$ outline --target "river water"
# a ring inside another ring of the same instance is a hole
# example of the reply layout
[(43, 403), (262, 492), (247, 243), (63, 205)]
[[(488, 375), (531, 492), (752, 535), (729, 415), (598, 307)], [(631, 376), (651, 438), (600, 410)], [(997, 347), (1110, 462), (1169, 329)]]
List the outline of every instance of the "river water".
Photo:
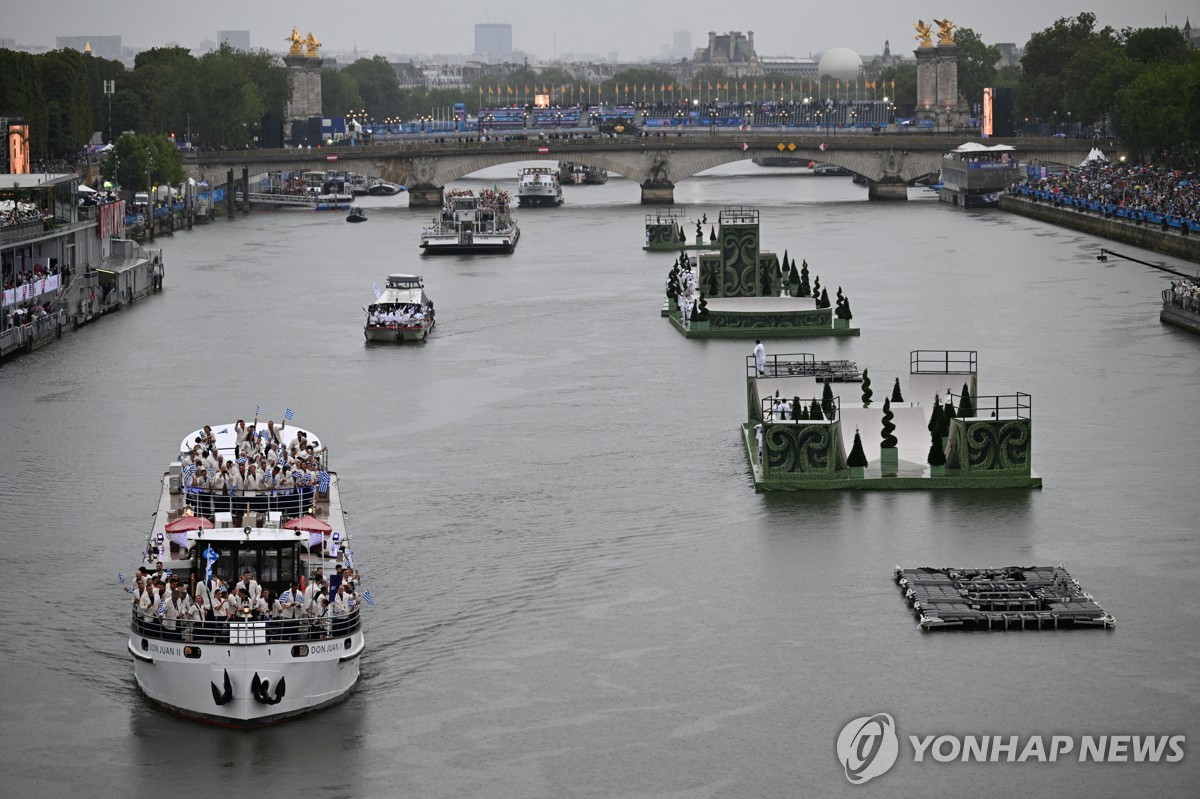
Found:
[[(737, 431), (745, 416), (744, 360), (753, 342), (684, 340), (658, 314), (671, 255), (642, 253), (644, 212), (633, 182), (568, 188), (563, 208), (519, 211), (524, 236), (513, 256), (420, 259), (417, 242), (428, 216), (397, 198), (367, 198), (369, 224), (346, 225), (342, 216), (263, 211), (163, 238), (167, 290), (0, 370), (4, 649), (0, 661), (7, 705), (1, 733), (6, 796), (76, 796), (103, 785), (125, 794), (485, 797), (736, 797), (1008, 795), (1196, 796), (1200, 773), (1200, 618), (1199, 339), (1158, 323), (1159, 293), (1171, 276), (1130, 262), (1094, 260), (1103, 241), (996, 211), (965, 213), (915, 192), (907, 204), (870, 203), (851, 181), (741, 165), (682, 182), (675, 197), (692, 218), (737, 203), (760, 208), (764, 247), (806, 259), (828, 288), (845, 287), (861, 338), (768, 342), (768, 350), (856, 360), (884, 391), (915, 349), (978, 349), (981, 391), (1033, 395), (1035, 470), (1045, 479), (1043, 491), (755, 494)], [(257, 403), (278, 420), (285, 406), (330, 445), (366, 582), (377, 602), (368, 617), (369, 650), (358, 691), (337, 708), (269, 730), (238, 734), (173, 719), (152, 708), (134, 687), (118, 570), (131, 571), (156, 504), (160, 476), (185, 431), (251, 414)], [(892, 579), (892, 567), (1062, 564), (1118, 619), (1115, 631), (921, 634)], [(1183, 763), (915, 763), (907, 735), (1187, 735)], [(438, 311), (438, 330), (425, 346), (365, 346), (360, 327), (372, 284), (394, 271), (422, 273)], [(895, 716), (902, 743), (895, 768), (861, 787), (848, 783), (833, 746), (843, 724), (878, 711)], [(475, 189), (513, 183), (511, 167), (459, 182)], [(1191, 271), (1195, 267), (1119, 246), (1124, 252)]]

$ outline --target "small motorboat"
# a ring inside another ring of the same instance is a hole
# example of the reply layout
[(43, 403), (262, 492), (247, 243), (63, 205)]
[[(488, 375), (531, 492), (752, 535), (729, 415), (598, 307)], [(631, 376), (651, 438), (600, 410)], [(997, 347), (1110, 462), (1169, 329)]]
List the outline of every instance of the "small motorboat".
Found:
[(354, 223), (367, 221), (367, 217), (365, 211), (359, 207), (352, 207), (349, 211), (346, 221)]

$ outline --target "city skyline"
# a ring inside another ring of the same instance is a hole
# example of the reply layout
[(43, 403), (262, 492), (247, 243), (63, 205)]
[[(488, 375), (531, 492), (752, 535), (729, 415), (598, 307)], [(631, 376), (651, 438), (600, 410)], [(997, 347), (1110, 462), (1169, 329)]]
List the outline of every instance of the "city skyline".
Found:
[(758, 54), (804, 56), (834, 47), (848, 47), (862, 53), (878, 53), (887, 39), (893, 52), (903, 53), (915, 47), (913, 22), (948, 16), (958, 27), (972, 28), (987, 43), (1011, 42), (1023, 47), (1032, 33), (1050, 27), (1056, 19), (1090, 11), (1096, 15), (1098, 28), (1182, 26), (1195, 6), (1187, 0), (1160, 0), (1140, 7), (1120, 0), (1095, 0), (1086, 7), (1060, 0), (1019, 0), (993, 7), (899, 0), (872, 11), (826, 8), (810, 9), (777, 0), (764, 0), (751, 9), (731, 12), (727, 4), (709, 0), (695, 0), (681, 14), (677, 9), (616, 0), (592, 12), (585, 8), (547, 13), (545, 6), (522, 0), (505, 3), (465, 0), (455, 3), (453, 21), (448, 23), (444, 8), (434, 6), (399, 9), (395, 4), (366, 0), (355, 6), (355, 13), (329, 15), (327, 4), (306, 0), (268, 7), (218, 0), (206, 4), (206, 27), (182, 26), (170, 15), (144, 14), (144, 5), (127, 0), (112, 0), (103, 4), (73, 0), (50, 0), (39, 5), (22, 4), (6, 12), (3, 35), (20, 46), (53, 47), (57, 37), (120, 35), (125, 46), (140, 50), (175, 42), (190, 49), (217, 38), (218, 30), (249, 30), (251, 48), (286, 51), (285, 38), (294, 26), (318, 36), (326, 52), (400, 54), (471, 54), (477, 23), (511, 23), (513, 49), (547, 61), (562, 53), (617, 53), (621, 61), (648, 60), (671, 51), (675, 32), (689, 31), (694, 45), (705, 42), (708, 31), (755, 31)]

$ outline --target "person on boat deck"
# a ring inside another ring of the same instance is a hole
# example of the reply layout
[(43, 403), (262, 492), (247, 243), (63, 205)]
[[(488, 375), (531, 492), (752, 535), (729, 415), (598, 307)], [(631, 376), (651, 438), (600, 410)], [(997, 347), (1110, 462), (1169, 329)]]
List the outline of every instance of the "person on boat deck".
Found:
[(234, 425), (235, 437), (235, 444), (239, 445), (247, 438), (247, 429), (244, 420), (238, 419)]
[(197, 585), (193, 595), (193, 609), (192, 617), (194, 621), (214, 621), (209, 595), (203, 582)]
[(248, 465), (242, 489), (249, 491), (256, 491), (262, 488), (261, 476), (258, 472), (256, 463), (252, 461)]
[[(267, 424), (267, 434), (266, 439), (268, 443), (278, 446), (282, 446), (282, 437), (278, 429), (275, 428), (273, 420), (269, 420)], [(286, 425), (286, 421), (282, 424)]]
[(182, 598), (182, 589), (175, 588), (171, 590), (169, 598), (165, 603), (162, 616), (163, 634), (165, 638), (178, 640), (180, 636), (177, 621), (185, 615), (185, 608)]
[(317, 566), (314, 572), (312, 579), (304, 589), (303, 596), (306, 602), (310, 600), (319, 593), (320, 589), (324, 584), (325, 580), (323, 566)]
[(248, 569), (243, 572), (242, 578), (235, 586), (235, 591), (239, 591), (245, 590), (249, 598), (253, 600), (258, 600), (262, 593), (262, 589), (259, 583), (253, 579), (251, 571)]
[(766, 360), (765, 349), (760, 340), (756, 340), (756, 344), (753, 351), (757, 372), (759, 376), (765, 376), (765, 366)]
[(238, 445), (238, 456), (248, 458), (254, 456), (257, 450), (257, 443), (255, 438), (249, 437)]
[(166, 575), (162, 560), (156, 561), (155, 571), (151, 573), (151, 579), (161, 581), (166, 579)]
[(788, 411), (790, 406), (781, 398), (777, 396), (773, 407), (772, 412), (775, 418), (781, 421), (786, 421), (789, 417)]

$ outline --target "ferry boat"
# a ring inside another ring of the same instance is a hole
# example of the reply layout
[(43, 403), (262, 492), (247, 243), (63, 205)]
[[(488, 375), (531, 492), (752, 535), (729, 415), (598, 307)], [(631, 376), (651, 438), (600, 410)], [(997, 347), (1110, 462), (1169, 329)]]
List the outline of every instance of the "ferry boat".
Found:
[(583, 182), (588, 185), (600, 185), (606, 183), (609, 178), (607, 171), (599, 167), (587, 166)]
[(422, 231), (420, 247), (425, 255), (442, 254), (461, 254), (512, 253), (520, 237), (520, 229), (511, 213), (511, 195), (503, 190), (484, 190), (477, 197), (470, 189), (447, 192), (441, 213)]
[(565, 161), (558, 162), (559, 180), (561, 184), (572, 184), (579, 185), (584, 183), (587, 170), (586, 166), (582, 164)]
[(944, 156), (941, 170), (939, 200), (968, 208), (993, 207), (998, 205), (1000, 195), (1015, 181), (1021, 178), (1021, 169), (1012, 146), (1002, 144), (990, 146), (983, 145), (976, 142), (967, 142)]
[(555, 170), (547, 167), (530, 167), (520, 170), (518, 177), (518, 202), (521, 207), (541, 207), (561, 205), (564, 200), (559, 176)]
[(355, 206), (350, 208), (347, 217), (347, 221), (352, 223), (367, 222), (367, 216), (365, 210), (360, 207)]
[(367, 320), (364, 329), (365, 338), (369, 341), (396, 342), (426, 340), (435, 325), (435, 313), (432, 301), (424, 293), (423, 279), (419, 276), (404, 274), (388, 275), (386, 288), (376, 293), (376, 301), (366, 308)]
[(202, 473), (189, 459), (198, 443), (229, 461), (237, 461), (238, 431), (234, 423), (210, 425), (186, 435), (162, 480), (158, 509), (142, 553), (140, 575), (161, 564), (168, 586), (179, 585), (194, 596), (219, 597), (221, 581), (234, 589), (248, 570), (257, 589), (284, 602), (311, 589), (313, 614), (300, 610), (298, 619), (261, 617), (249, 600), (240, 603), (236, 615), (223, 619), (188, 610), (188, 602), (168, 590), (141, 603), (135, 589), (128, 641), (138, 687), (150, 701), (174, 714), (223, 727), (247, 728), (266, 725), (328, 706), (346, 697), (357, 682), (365, 644), (360, 603), (371, 603), (369, 591), (362, 591), (345, 612), (334, 616), (314, 584), (320, 567), (337, 595), (343, 569), (354, 566), (349, 534), (345, 530), (338, 474), (328, 471), (327, 454), (314, 433), (284, 423), (272, 432), (286, 449), (302, 438), (322, 450), (292, 488), (272, 490), (212, 490), (188, 487)]

